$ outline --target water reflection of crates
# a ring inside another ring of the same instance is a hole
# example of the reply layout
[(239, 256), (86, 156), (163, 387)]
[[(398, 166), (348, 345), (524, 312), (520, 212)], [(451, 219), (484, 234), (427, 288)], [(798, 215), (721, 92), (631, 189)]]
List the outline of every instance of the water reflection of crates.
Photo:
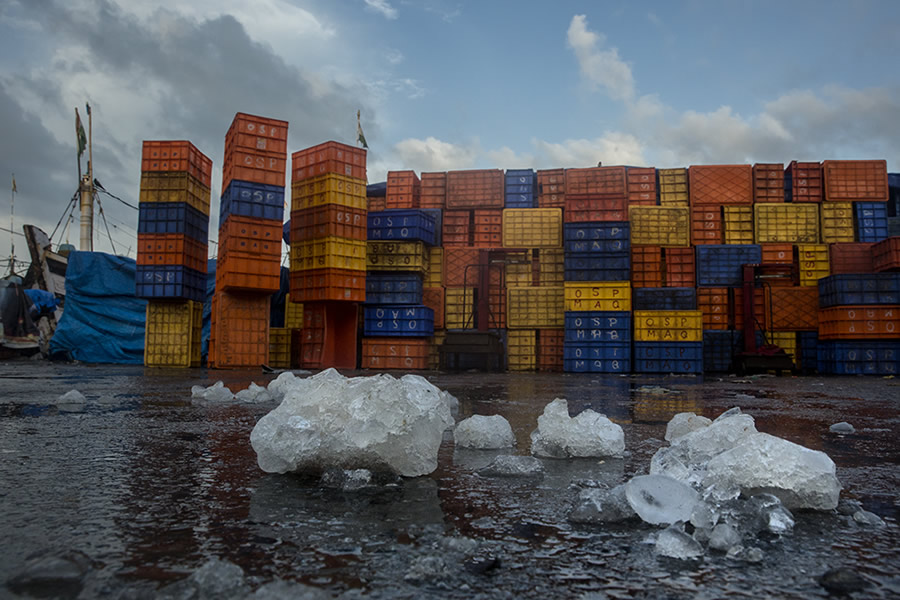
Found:
[(667, 423), (677, 414), (684, 412), (692, 412), (696, 414), (702, 414), (702, 405), (695, 399), (682, 394), (671, 394), (643, 392), (638, 389), (633, 393), (634, 421), (646, 423)]

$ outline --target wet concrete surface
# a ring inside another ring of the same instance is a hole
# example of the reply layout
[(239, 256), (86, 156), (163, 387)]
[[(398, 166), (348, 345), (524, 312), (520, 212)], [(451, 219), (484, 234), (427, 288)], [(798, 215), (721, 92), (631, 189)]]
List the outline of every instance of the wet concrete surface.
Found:
[[(590, 407), (623, 426), (627, 451), (624, 459), (544, 460), (545, 476), (540, 479), (483, 478), (473, 473), (494, 454), (454, 449), (448, 432), (434, 474), (352, 493), (322, 488), (317, 479), (261, 472), (248, 439), (253, 425), (275, 405), (192, 403), (190, 387), (224, 381), (235, 393), (253, 382), (265, 386), (274, 376), (256, 371), (164, 370), (125, 366), (94, 366), (11, 360), (0, 367), (0, 586), (21, 572), (28, 557), (83, 553), (89, 564), (77, 588), (52, 592), (62, 597), (152, 598), (215, 556), (242, 567), (250, 589), (276, 579), (303, 582), (336, 596), (374, 598), (804, 598), (829, 596), (819, 578), (831, 569), (845, 568), (859, 579), (850, 597), (887, 598), (900, 596), (900, 532), (898, 528), (900, 441), (900, 380), (858, 377), (608, 377), (579, 374), (529, 374), (425, 373), (428, 379), (460, 400), (459, 420), (472, 414), (501, 414), (510, 421), (518, 443), (516, 453), (527, 455), (538, 416), (553, 398), (567, 398), (572, 415)], [(581, 484), (613, 486), (648, 471), (651, 455), (664, 444), (665, 424), (675, 413), (689, 411), (712, 418), (734, 405), (755, 417), (757, 429), (827, 453), (835, 462), (845, 498), (856, 500), (887, 522), (885, 527), (863, 526), (836, 512), (799, 512), (791, 535), (753, 539), (764, 560), (751, 564), (708, 552), (701, 560), (681, 561), (656, 557), (651, 541), (659, 529), (637, 522), (601, 526), (572, 524), (566, 518)], [(86, 396), (86, 403), (57, 406), (57, 397), (74, 388)], [(849, 421), (857, 432), (844, 437), (829, 432), (830, 424)], [(1, 586), (0, 598), (36, 591)]]

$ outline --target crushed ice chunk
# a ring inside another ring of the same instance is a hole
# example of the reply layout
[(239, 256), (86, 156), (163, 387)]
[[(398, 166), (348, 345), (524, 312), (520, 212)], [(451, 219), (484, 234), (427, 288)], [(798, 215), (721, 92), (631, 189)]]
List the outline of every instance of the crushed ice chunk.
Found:
[(529, 456), (499, 455), (491, 463), (477, 470), (478, 475), (495, 477), (536, 476), (543, 475), (544, 471), (543, 465), (539, 459)]
[(727, 523), (719, 523), (713, 529), (709, 538), (708, 545), (711, 550), (728, 553), (733, 548), (741, 544), (741, 536), (737, 529)]
[(855, 433), (855, 428), (850, 424), (846, 422), (840, 422), (834, 424), (830, 426), (829, 431), (836, 434), (843, 435), (850, 435)]
[(260, 386), (252, 382), (251, 382), (247, 389), (237, 392), (234, 396), (237, 401), (248, 403), (260, 403), (272, 401), (273, 397), (269, 392), (266, 387)]
[(619, 425), (590, 409), (585, 410), (573, 418), (569, 416), (566, 399), (555, 399), (546, 406), (542, 415), (538, 417), (538, 428), (531, 433), (531, 453), (536, 456), (557, 458), (580, 457), (623, 457), (625, 447), (623, 430)]
[(81, 552), (76, 550), (65, 552), (61, 554), (47, 553), (39, 553), (28, 556), (26, 562), (18, 572), (7, 580), (6, 585), (15, 593), (27, 596), (46, 597), (48, 592), (52, 592), (54, 597), (75, 597), (82, 590), (84, 577), (89, 573), (91, 565), (90, 557)]
[(868, 511), (860, 509), (853, 514), (853, 520), (857, 523), (867, 526), (880, 527), (884, 526), (885, 522), (877, 515)]
[(670, 442), (691, 432), (706, 427), (711, 424), (711, 420), (705, 417), (697, 415), (691, 412), (677, 413), (667, 424), (665, 436), (665, 440)]
[(411, 477), (430, 473), (437, 468), (437, 455), (444, 430), (454, 423), (447, 402), (438, 389), (421, 376), (406, 375), (398, 380), (387, 373), (366, 377), (346, 378), (334, 369), (328, 369), (308, 378), (295, 380), (286, 387), (284, 399), (279, 406), (261, 418), (251, 432), (250, 441), (257, 454), (258, 465), (265, 471), (280, 473), (322, 470), (329, 467), (348, 469), (366, 468), (375, 471), (388, 471)]
[(60, 395), (57, 400), (57, 404), (84, 404), (86, 401), (86, 397), (82, 393), (75, 389), (72, 389), (64, 394)]
[(350, 492), (360, 490), (373, 485), (373, 475), (371, 471), (367, 469), (360, 469), (346, 470), (333, 468), (327, 470), (322, 474), (321, 483), (324, 487), (335, 488)]
[(625, 485), (619, 485), (609, 490), (605, 490), (597, 488), (587, 488), (580, 492), (573, 509), (568, 516), (568, 520), (574, 523), (588, 523), (617, 522), (636, 517), (636, 513), (627, 500), (625, 490)]
[(198, 385), (191, 388), (191, 397), (210, 402), (228, 402), (234, 399), (234, 394), (225, 385), (223, 381), (218, 381), (214, 384), (206, 388)]
[(783, 505), (778, 496), (763, 493), (752, 496), (748, 502), (748, 508), (752, 512), (756, 522), (757, 529), (779, 535), (791, 532), (795, 523), (792, 514)]
[(740, 408), (736, 406), (729, 409), (720, 414), (714, 421), (720, 421), (736, 416), (743, 414)]
[(728, 559), (736, 560), (740, 560), (751, 563), (760, 563), (764, 558), (764, 554), (761, 549), (755, 547), (747, 548), (739, 544), (738, 544), (727, 551), (726, 555)]
[(454, 431), (454, 440), (456, 445), (460, 447), (480, 449), (495, 449), (513, 447), (516, 441), (509, 423), (502, 415), (473, 415), (458, 424)]
[(697, 492), (687, 485), (673, 478), (663, 475), (644, 475), (635, 477), (625, 484), (625, 492), (628, 502), (641, 519), (652, 524), (669, 524), (677, 522), (690, 520), (694, 507), (699, 499)]
[(248, 590), (241, 567), (233, 563), (217, 558), (212, 558), (202, 565), (187, 578), (164, 587), (156, 595), (163, 600), (171, 600), (189, 598), (200, 600), (219, 598), (243, 598), (247, 596)]
[[(829, 510), (837, 508), (841, 486), (835, 474), (835, 464), (825, 453), (807, 448), (780, 438), (763, 433), (755, 433), (742, 441), (739, 445), (716, 456), (707, 463), (703, 486), (715, 485), (727, 488), (733, 486), (740, 487), (743, 494), (770, 493), (778, 497), (787, 508), (807, 508), (821, 510)], [(740, 417), (734, 417), (725, 422), (735, 421)]]
[(713, 504), (701, 500), (696, 503), (693, 508), (690, 519), (691, 524), (698, 528), (711, 529), (716, 526), (720, 516), (717, 508)]
[(683, 560), (693, 559), (703, 555), (703, 549), (700, 544), (683, 530), (683, 525), (679, 523), (670, 526), (659, 533), (655, 546), (655, 552), (662, 556)]

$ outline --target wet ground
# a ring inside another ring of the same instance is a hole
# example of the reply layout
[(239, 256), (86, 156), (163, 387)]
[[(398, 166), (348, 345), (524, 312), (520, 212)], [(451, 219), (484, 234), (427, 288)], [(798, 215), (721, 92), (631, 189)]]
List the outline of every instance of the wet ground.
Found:
[[(887, 598), (900, 596), (900, 530), (898, 524), (900, 461), (900, 380), (873, 378), (604, 377), (578, 374), (425, 374), (430, 381), (460, 399), (460, 419), (473, 414), (501, 414), (510, 421), (518, 441), (517, 453), (528, 454), (530, 435), (544, 406), (556, 397), (568, 398), (571, 414), (590, 406), (624, 427), (627, 455), (619, 460), (546, 460), (543, 479), (484, 479), (473, 472), (494, 454), (454, 451), (451, 434), (445, 436), (436, 473), (353, 493), (321, 488), (317, 480), (261, 472), (248, 439), (253, 426), (274, 404), (199, 405), (191, 401), (190, 387), (224, 381), (234, 392), (275, 377), (255, 371), (169, 370), (14, 361), (0, 366), (0, 597), (17, 597), (4, 583), (21, 572), (28, 556), (83, 553), (86, 573), (69, 597), (152, 598), (215, 556), (242, 567), (249, 590), (276, 579), (302, 582), (335, 596), (370, 598), (793, 598), (827, 597), (819, 578), (830, 569), (845, 568), (856, 578), (854, 598)], [(651, 455), (664, 444), (665, 423), (676, 413), (690, 411), (713, 418), (733, 405), (754, 416), (758, 429), (827, 453), (835, 462), (845, 498), (854, 499), (886, 521), (886, 527), (865, 527), (838, 513), (797, 513), (793, 534), (752, 541), (763, 553), (762, 562), (748, 563), (709, 553), (701, 560), (681, 561), (656, 557), (651, 541), (659, 530), (639, 522), (611, 525), (575, 525), (566, 519), (580, 485), (614, 486), (648, 470)], [(88, 399), (84, 404), (57, 405), (57, 397), (75, 388)], [(857, 432), (844, 437), (829, 433), (830, 424), (848, 420)]]

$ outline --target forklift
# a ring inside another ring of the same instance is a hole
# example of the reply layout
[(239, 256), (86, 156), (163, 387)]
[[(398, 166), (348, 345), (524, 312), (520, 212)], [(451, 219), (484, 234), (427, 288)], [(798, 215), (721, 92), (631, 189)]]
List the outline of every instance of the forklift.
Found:
[[(767, 341), (765, 332), (757, 323), (754, 310), (754, 290), (758, 287), (770, 286), (773, 279), (788, 279), (794, 283), (798, 282), (797, 272), (792, 264), (743, 264), (742, 269), (742, 278), (743, 300), (741, 307), (735, 307), (743, 313), (743, 351), (734, 357), (734, 366), (738, 374), (742, 375), (746, 374), (773, 371), (779, 376), (785, 371), (792, 372), (794, 368), (793, 357), (778, 346)], [(761, 333), (764, 343), (758, 346), (756, 336), (757, 330)]]

